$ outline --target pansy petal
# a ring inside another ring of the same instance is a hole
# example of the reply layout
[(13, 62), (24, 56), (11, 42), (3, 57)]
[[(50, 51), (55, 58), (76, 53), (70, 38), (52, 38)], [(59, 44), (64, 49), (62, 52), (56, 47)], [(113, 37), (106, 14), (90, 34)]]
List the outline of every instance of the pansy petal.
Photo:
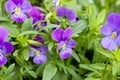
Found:
[(41, 56), (36, 56), (33, 58), (33, 62), (36, 64), (42, 64), (46, 62), (47, 60), (47, 59), (46, 55), (39, 55)]
[(69, 48), (74, 48), (76, 45), (76, 41), (72, 40), (70, 40), (66, 43), (68, 49)]
[(15, 21), (20, 22), (24, 22), (26, 20), (27, 16), (23, 13), (22, 12), (19, 14), (14, 13), (11, 17), (12, 20)]
[(26, 0), (12, 0), (15, 4), (19, 6), (20, 5)]
[(0, 55), (0, 66), (2, 66), (6, 64), (7, 63), (7, 59), (1, 52)]
[(30, 50), (30, 57), (34, 57), (36, 55), (34, 51)]
[(20, 7), (22, 11), (23, 12), (28, 13), (32, 8), (31, 3), (27, 1), (24, 1), (22, 5)]
[(72, 55), (72, 49), (70, 48), (64, 48), (66, 49), (62, 49), (59, 55), (61, 59), (66, 59)]
[(64, 30), (60, 28), (55, 29), (52, 33), (52, 37), (55, 41), (59, 42), (62, 41), (62, 37)]
[(73, 22), (75, 22), (77, 17), (77, 16), (76, 12), (70, 9), (69, 8), (66, 12), (66, 15), (68, 19), (68, 21)]
[(115, 41), (119, 46), (120, 44), (120, 35), (119, 33), (115, 39)]
[(35, 36), (34, 40), (37, 41), (41, 42), (42, 44), (44, 42), (44, 38), (40, 35), (39, 34)]
[(2, 51), (7, 54), (9, 54), (13, 52), (14, 48), (15, 47), (11, 44), (13, 43), (8, 42), (4, 42), (2, 45)]
[(107, 22), (110, 24), (112, 24), (119, 27), (120, 25), (120, 14), (116, 13), (110, 13), (107, 17)]
[(113, 40), (111, 37), (104, 37), (101, 41), (102, 46), (107, 49), (109, 50), (113, 50), (117, 48), (117, 44), (114, 38)]
[(56, 11), (57, 16), (60, 17), (64, 17), (66, 13), (66, 10), (68, 10), (64, 7), (58, 7)]
[(59, 43), (57, 47), (57, 51), (58, 50), (62, 49), (60, 48), (66, 43), (63, 41)]
[(40, 17), (40, 9), (39, 11), (38, 7), (34, 6), (35, 7), (32, 7), (28, 14), (28, 16), (34, 18), (32, 19), (36, 18), (35, 19), (37, 18), (39, 20), (36, 20), (36, 22), (39, 21)]
[(100, 31), (103, 35), (110, 36), (113, 30), (111, 26), (113, 25), (107, 24), (106, 24), (102, 26), (100, 30)]
[(46, 54), (48, 51), (48, 47), (44, 45), (42, 45), (39, 49), (40, 53), (42, 54)]
[(0, 44), (2, 44), (7, 38), (9, 33), (7, 29), (5, 27), (1, 26), (0, 27)]
[(67, 28), (63, 33), (63, 38), (64, 42), (65, 40), (69, 40), (71, 37), (73, 33), (73, 31), (71, 27)]
[(15, 3), (11, 0), (8, 0), (6, 3), (5, 7), (7, 12), (10, 13), (11, 12), (15, 12), (16, 7), (17, 7)]

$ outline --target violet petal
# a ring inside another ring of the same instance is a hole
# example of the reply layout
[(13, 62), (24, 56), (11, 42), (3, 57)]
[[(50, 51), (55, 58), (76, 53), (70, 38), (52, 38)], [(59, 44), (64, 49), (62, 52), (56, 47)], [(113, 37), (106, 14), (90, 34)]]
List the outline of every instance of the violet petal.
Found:
[(112, 38), (108, 36), (109, 37), (104, 37), (101, 41), (102, 46), (107, 49), (109, 50), (113, 50), (117, 48), (117, 44), (114, 38), (113, 40)]
[(48, 47), (44, 45), (42, 45), (39, 49), (40, 53), (42, 54), (46, 54), (48, 51)]
[(63, 41), (59, 43), (57, 47), (57, 51), (58, 50), (62, 49), (60, 48), (66, 43)]
[(15, 3), (13, 1), (9, 0), (6, 2), (6, 3), (5, 7), (7, 12), (10, 13), (15, 12), (16, 7), (17, 7)]
[(11, 17), (11, 18), (13, 21), (22, 22), (26, 20), (27, 16), (23, 13), (22, 12), (19, 14), (14, 13)]
[(69, 40), (71, 37), (73, 33), (73, 31), (71, 27), (67, 28), (63, 33), (63, 38), (64, 42), (65, 40)]
[(64, 30), (60, 28), (55, 29), (52, 33), (52, 37), (55, 41), (59, 42), (62, 41), (62, 37)]
[(24, 1), (22, 5), (20, 7), (22, 12), (28, 13), (32, 8), (31, 3), (27, 1)]
[(17, 5), (19, 6), (20, 5), (25, 1), (27, 0), (10, 0), (12, 1)]
[(66, 15), (68, 19), (68, 21), (73, 22), (75, 22), (77, 17), (77, 16), (76, 12), (70, 9), (69, 8), (66, 12)]
[(113, 25), (107, 24), (106, 24), (102, 26), (100, 30), (100, 31), (103, 35), (110, 36), (113, 30), (111, 26)]
[(15, 47), (11, 44), (13, 43), (8, 42), (4, 42), (1, 47), (4, 53), (9, 54), (13, 52), (14, 48)]
[(3, 41), (4, 43), (7, 38), (9, 33), (7, 29), (5, 27), (1, 26), (0, 27), (0, 45), (1, 43), (2, 45)]
[(60, 17), (64, 17), (66, 13), (66, 10), (68, 10), (64, 7), (58, 7), (56, 11), (57, 16)]
[(2, 66), (6, 64), (7, 63), (7, 59), (1, 52), (0, 55), (0, 66)]
[(62, 49), (59, 55), (61, 59), (66, 59), (72, 55), (72, 49), (70, 48), (64, 48), (66, 49)]
[(72, 40), (70, 40), (66, 43), (68, 49), (69, 48), (74, 48), (76, 45), (76, 41)]
[(33, 58), (33, 62), (36, 64), (42, 64), (46, 62), (47, 60), (47, 59), (46, 55), (39, 55), (41, 56), (36, 56)]

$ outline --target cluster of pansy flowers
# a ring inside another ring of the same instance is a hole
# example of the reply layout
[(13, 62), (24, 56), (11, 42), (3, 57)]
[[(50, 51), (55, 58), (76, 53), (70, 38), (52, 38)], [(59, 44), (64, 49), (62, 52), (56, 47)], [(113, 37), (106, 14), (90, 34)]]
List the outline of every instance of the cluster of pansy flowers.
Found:
[(115, 50), (120, 44), (120, 14), (116, 13), (110, 13), (107, 17), (107, 23), (102, 26), (100, 30), (101, 33), (105, 36), (101, 41), (102, 46), (106, 49), (111, 50)]
[[(33, 27), (37, 30), (38, 30), (42, 27), (46, 26), (48, 24), (45, 22), (38, 22), (44, 20), (45, 20), (45, 15), (43, 11), (39, 10), (40, 9), (36, 6), (34, 6), (32, 7), (30, 2), (26, 0), (8, 0), (5, 7), (7, 12), (10, 13), (11, 13), (11, 18), (13, 21), (20, 22), (20, 23), (25, 21), (27, 17), (31, 17), (33, 20), (33, 24), (38, 23)], [(65, 30), (61, 28), (57, 28), (54, 30), (53, 30), (52, 34), (52, 38), (59, 43), (58, 44), (57, 50), (61, 50), (59, 55), (61, 59), (66, 59), (71, 56), (73, 51), (72, 52), (72, 47), (73, 49), (76, 45), (76, 42), (74, 40), (70, 40), (71, 36), (72, 36), (73, 32), (71, 27), (70, 27), (66, 29)], [(40, 46), (31, 45), (29, 46), (35, 50), (30, 50), (30, 56), (33, 57), (33, 62), (36, 64), (42, 64), (46, 62), (47, 61), (47, 57), (46, 54), (48, 51), (48, 47), (44, 45), (44, 40), (42, 36), (40, 35), (35, 35), (37, 36), (33, 39), (36, 41), (38, 41), (43, 44)], [(60, 17), (67, 17), (68, 21), (71, 22), (75, 22), (76, 20), (77, 15), (76, 15), (75, 11), (74, 11), (70, 9), (68, 9), (64, 7), (57, 7), (56, 12), (57, 16)], [(53, 3), (54, 5), (58, 6), (59, 2), (59, 0), (54, 0)], [(14, 47), (13, 47), (11, 43), (11, 45), (9, 44), (5, 44), (11, 46), (11, 48), (9, 52), (10, 53), (12, 52)], [(5, 61), (3, 65), (7, 62), (6, 56), (5, 58), (3, 54), (0, 55), (2, 55), (1, 58), (6, 59), (3, 61)], [(7, 49), (9, 49), (8, 47)], [(7, 51), (6, 53), (8, 53)]]

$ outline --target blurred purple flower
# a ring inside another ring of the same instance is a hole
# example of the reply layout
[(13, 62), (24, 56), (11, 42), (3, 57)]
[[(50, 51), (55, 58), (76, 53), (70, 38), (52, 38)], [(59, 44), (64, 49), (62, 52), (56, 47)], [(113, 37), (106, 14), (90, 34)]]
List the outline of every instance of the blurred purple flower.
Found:
[(30, 3), (31, 2), (29, 2), (26, 0), (9, 0), (6, 2), (6, 6), (5, 7), (7, 12), (9, 13), (13, 13), (11, 17), (12, 20), (15, 21), (20, 22), (24, 22), (26, 18), (27, 18), (26, 13), (28, 13), (32, 7)]
[(5, 54), (9, 54), (13, 52), (14, 48), (14, 47), (10, 42), (6, 42), (6, 40), (8, 37), (9, 33), (7, 29), (1, 26), (0, 27), (0, 66), (2, 66), (6, 64), (7, 62), (7, 58), (3, 55)]
[[(74, 48), (76, 46), (76, 42), (74, 40), (69, 40), (71, 37), (73, 33), (72, 28), (69, 27), (69, 28), (67, 28), (66, 30), (63, 30), (64, 29), (58, 28), (54, 30), (54, 31), (52, 32), (52, 37), (54, 40), (60, 43), (59, 44), (58, 43), (57, 50), (60, 50), (61, 49), (61, 51), (59, 55), (61, 59), (62, 58), (62, 59), (65, 59), (69, 57), (72, 55), (72, 48)], [(62, 49), (61, 48), (62, 48)]]
[(113, 50), (117, 48), (118, 45), (119, 47), (120, 43), (120, 14), (116, 13), (110, 13), (107, 17), (107, 23), (101, 27), (100, 32), (105, 36), (101, 41), (102, 46), (107, 49), (109, 50)]
[(59, 4), (60, 0), (53, 0), (53, 5), (55, 6), (59, 6)]
[(47, 57), (46, 54), (48, 51), (48, 47), (44, 45), (41, 46), (37, 48), (34, 48), (37, 50), (35, 52), (31, 50), (30, 52), (30, 56), (35, 58), (32, 59), (34, 60), (32, 61), (36, 64), (42, 64), (46, 62), (47, 61)]
[(64, 7), (58, 7), (56, 11), (56, 13), (58, 17), (62, 17), (66, 16), (68, 20), (68, 21), (73, 22), (75, 22), (77, 17), (77, 16), (76, 12), (70, 9), (68, 9)]
[[(45, 18), (44, 12), (43, 12), (40, 10), (39, 10), (37, 6), (36, 6), (32, 7), (32, 8), (28, 14), (28, 16), (32, 18), (33, 20), (33, 24), (41, 20), (44, 20)], [(35, 29), (38, 30), (42, 27), (46, 26), (48, 24), (46, 22), (42, 22), (40, 23), (40, 22), (36, 24), (38, 25), (35, 25)]]

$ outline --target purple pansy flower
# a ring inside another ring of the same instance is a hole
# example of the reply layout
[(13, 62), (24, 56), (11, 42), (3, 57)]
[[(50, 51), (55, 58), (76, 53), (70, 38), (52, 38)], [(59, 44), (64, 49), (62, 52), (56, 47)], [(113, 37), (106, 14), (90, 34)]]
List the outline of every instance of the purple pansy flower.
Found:
[(73, 22), (75, 22), (77, 17), (77, 16), (76, 12), (70, 9), (68, 9), (64, 7), (58, 7), (56, 11), (56, 13), (58, 17), (62, 17), (66, 16), (68, 20), (68, 21)]
[[(35, 6), (33, 7), (32, 8), (28, 14), (28, 16), (32, 18), (33, 20), (33, 24), (41, 20), (44, 20), (45, 19), (45, 15), (43, 11), (42, 13), (42, 11), (38, 9), (39, 8)], [(36, 26), (35, 24), (35, 29), (38, 30), (42, 27), (46, 26), (48, 24), (45, 22), (40, 22), (42, 23), (39, 22)]]
[(101, 41), (102, 46), (107, 49), (109, 50), (113, 50), (117, 48), (118, 45), (119, 47), (120, 43), (120, 14), (116, 13), (110, 13), (107, 17), (107, 23), (101, 27), (100, 32), (105, 36)]
[(44, 45), (43, 42), (44, 44), (44, 38), (42, 36), (38, 34), (38, 35), (35, 36), (34, 40), (42, 43), (43, 45), (41, 46), (37, 46), (31, 45), (30, 47), (35, 49), (35, 51), (30, 50), (32, 51), (30, 51), (30, 56), (35, 58), (32, 59), (34, 60), (32, 61), (36, 64), (42, 64), (46, 62), (47, 60), (47, 58), (46, 54), (48, 51), (48, 47)]
[(47, 58), (46, 54), (48, 51), (48, 47), (44, 45), (41, 46), (36, 48), (35, 47), (36, 51), (32, 51), (31, 49), (30, 53), (30, 56), (35, 58), (32, 59), (34, 60), (32, 61), (36, 64), (42, 64), (46, 62), (47, 60)]
[(6, 42), (6, 40), (8, 37), (9, 33), (7, 29), (1, 26), (0, 27), (0, 66), (2, 66), (6, 64), (7, 62), (7, 58), (3, 55), (5, 54), (9, 54), (13, 52), (14, 48), (14, 47), (10, 42)]
[(64, 30), (60, 28), (55, 29), (52, 33), (52, 37), (55, 41), (59, 42), (58, 47), (57, 45), (57, 50), (60, 50), (61, 49), (60, 55), (59, 53), (60, 58), (65, 59), (71, 56), (72, 54), (72, 47), (73, 49), (76, 45), (76, 42), (73, 40), (69, 40), (71, 37), (73, 33), (72, 28), (68, 27), (70, 28), (68, 28), (65, 30)]
[(9, 13), (13, 13), (11, 17), (12, 20), (14, 21), (21, 22), (25, 21), (25, 20), (27, 17), (25, 13), (28, 13), (32, 7), (30, 3), (31, 2), (29, 2), (26, 0), (9, 0), (6, 2), (6, 6), (5, 7), (7, 12)]

